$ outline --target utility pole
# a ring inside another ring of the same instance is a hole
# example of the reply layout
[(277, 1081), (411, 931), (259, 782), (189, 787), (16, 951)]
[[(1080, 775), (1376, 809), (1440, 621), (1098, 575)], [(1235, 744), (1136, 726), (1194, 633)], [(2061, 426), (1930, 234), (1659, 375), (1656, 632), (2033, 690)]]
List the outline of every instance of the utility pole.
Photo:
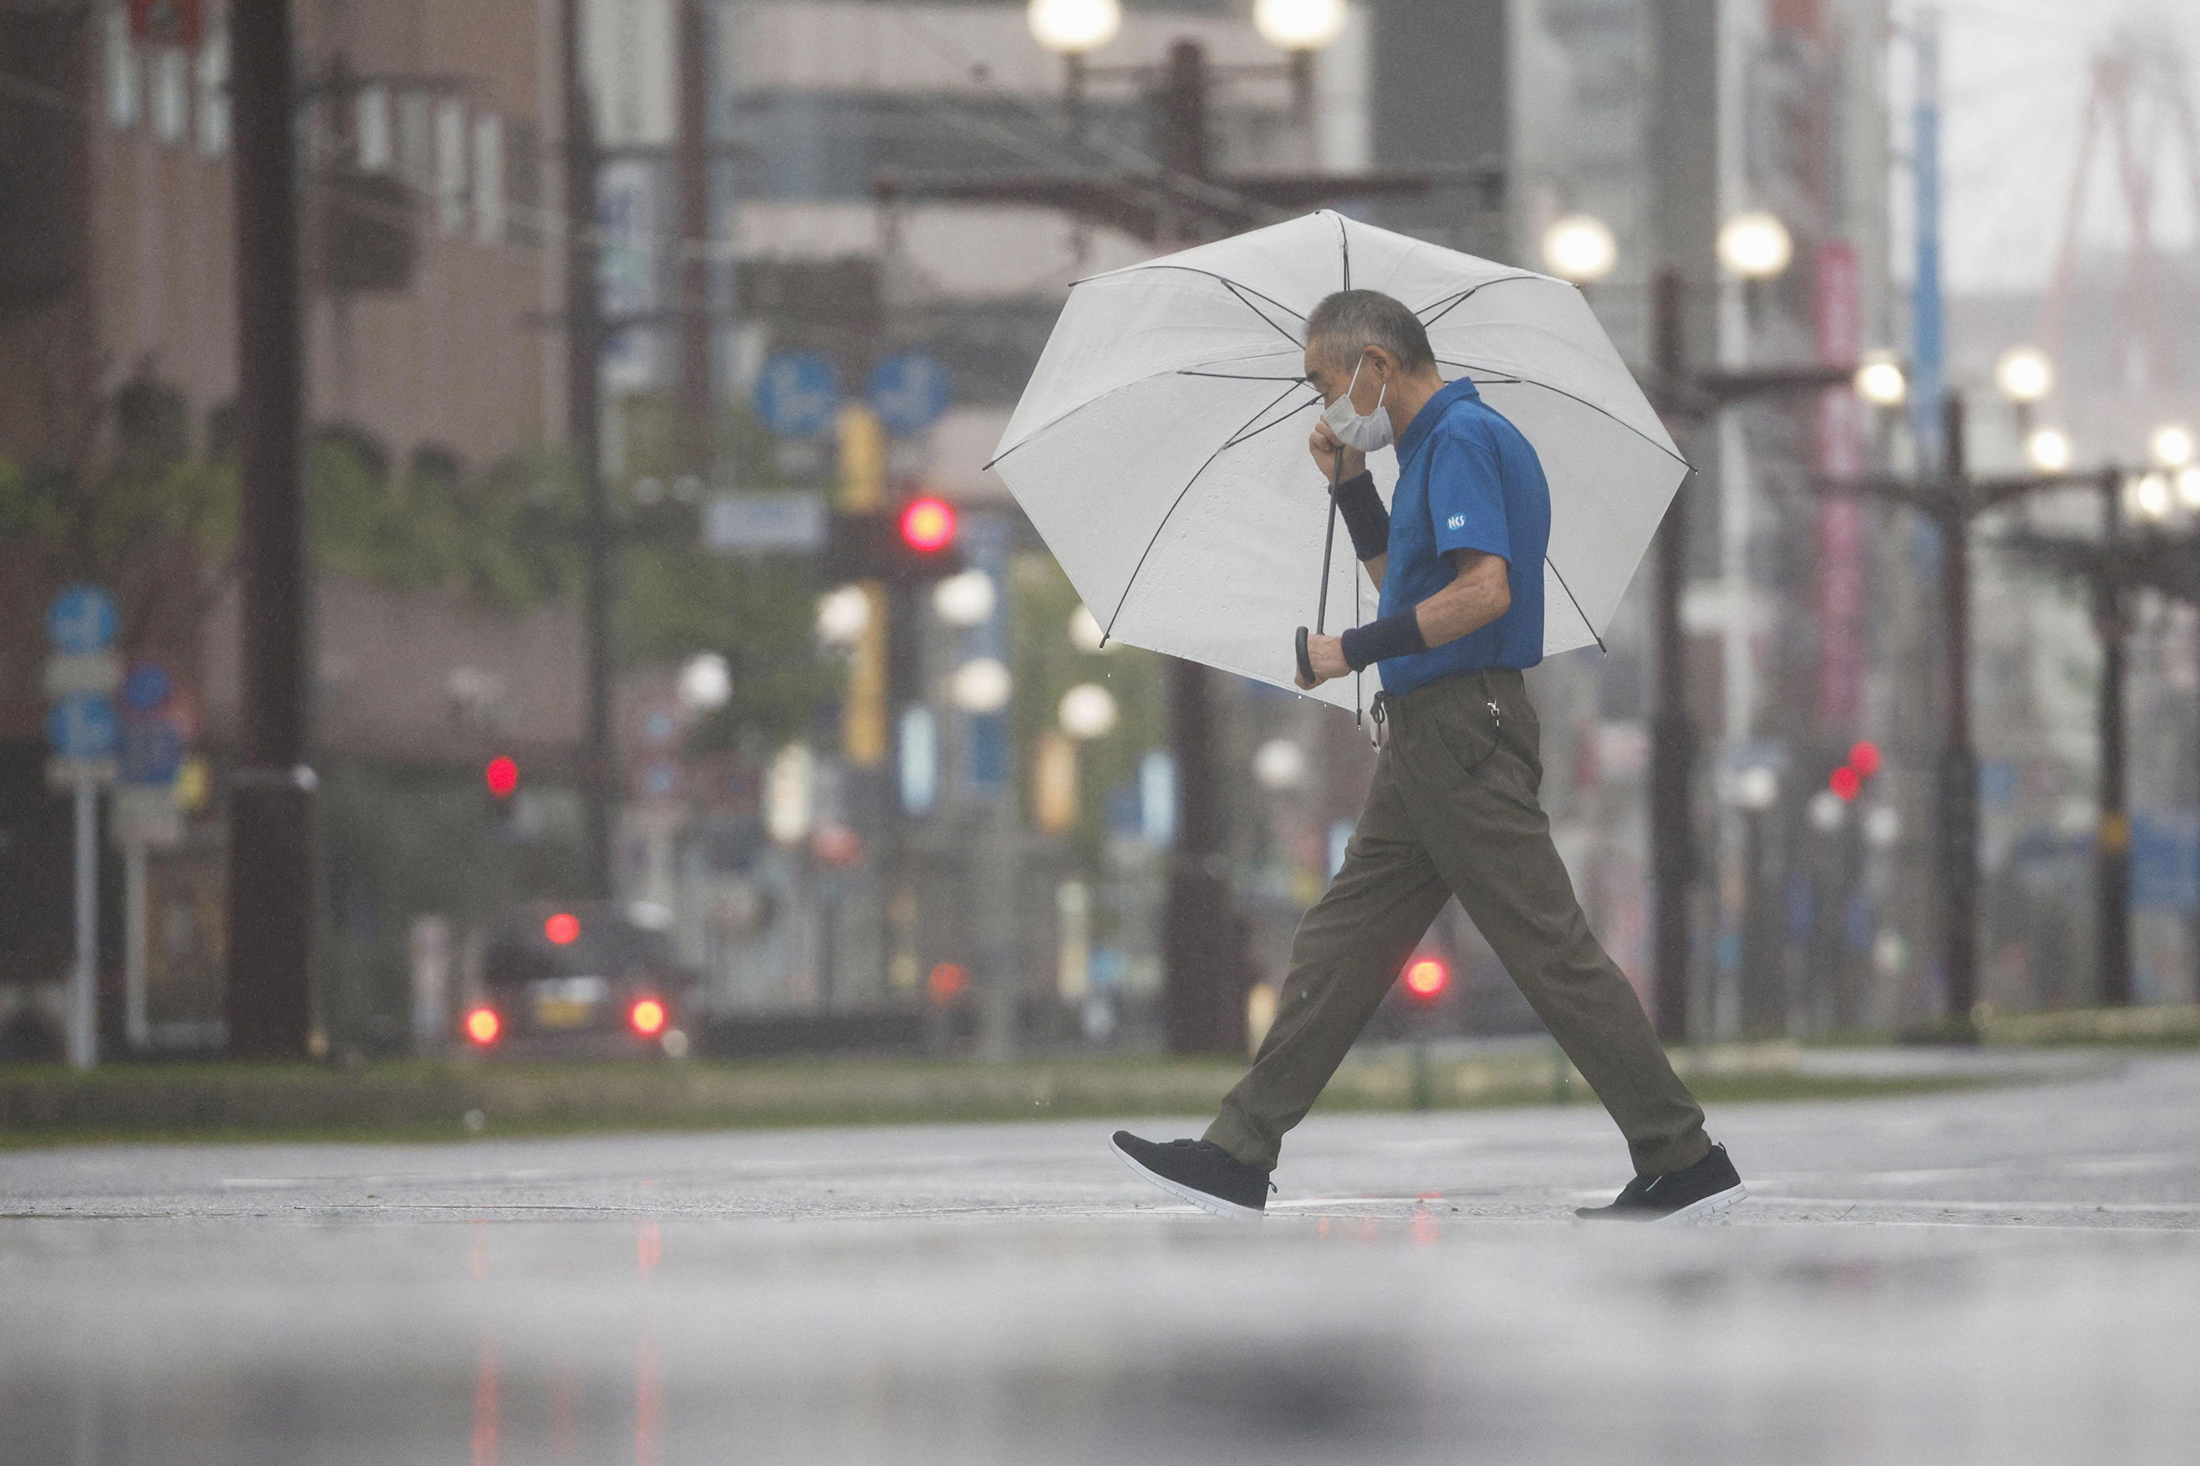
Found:
[(565, 190), (568, 444), (583, 500), (585, 741), (581, 777), (586, 895), (597, 900), (612, 896), (611, 827), (613, 768), (610, 678), (611, 554), (609, 517), (600, 461), (600, 355), (602, 329), (599, 312), (595, 213), (597, 149), (582, 49), (582, 0), (560, 0), (560, 37), (565, 120), (566, 185)]
[(1977, 506), (1968, 477), (1964, 398), (1951, 389), (1944, 394), (1940, 432), (1943, 469), (1940, 491), (1934, 501), (1942, 537), (1944, 652), (1949, 664), (1938, 804), (1940, 860), (1945, 901), (1943, 944), (1946, 1017), (1956, 1028), (1968, 1030), (1977, 996), (1976, 972), (1979, 817), (1977, 798), (1977, 761), (1971, 733), (1969, 527)]
[[(1161, 68), (1128, 68), (1150, 83), (1160, 171), (1156, 174), (1066, 174), (880, 175), (873, 191), (882, 204), (912, 197), (1056, 206), (1076, 217), (1122, 230), (1164, 253), (1259, 222), (1261, 210), (1304, 207), (1339, 197), (1415, 196), (1429, 190), (1429, 176), (1416, 172), (1269, 175), (1256, 178), (1215, 177), (1207, 122), (1213, 75), (1202, 44), (1188, 39), (1174, 42)], [(1246, 969), (1241, 920), (1234, 913), (1227, 867), (1211, 673), (1200, 663), (1172, 658), (1170, 732), (1177, 782), (1177, 822), (1164, 916), (1164, 1013), (1167, 1047), (1177, 1053), (1241, 1052), (1244, 1016), (1240, 976)], [(1121, 72), (1079, 64), (1072, 74), (1081, 106), (1083, 85), (1093, 76)]]
[[(2100, 781), (2096, 851), (2096, 934), (2098, 979), (2101, 1002), (2119, 1007), (2132, 1001), (2129, 919), (2131, 874), (2131, 835), (2127, 807), (2127, 747), (2125, 710), (2127, 673), (2125, 592), (2119, 575), (2109, 574), (2096, 578), (2096, 614), (2104, 658), (2098, 690), (2099, 777)], [(2102, 538), (2106, 558), (2113, 564), (2123, 541), (2121, 471), (2112, 467), (2101, 474)]]
[(709, 186), (709, 82), (708, 27), (704, 0), (680, 0), (678, 48), (678, 122), (675, 182), (677, 229), (680, 253), (677, 266), (680, 346), (680, 431), (683, 469), (707, 480), (711, 468), (714, 406), (712, 375), (712, 319), (710, 311), (710, 263), (706, 246), (711, 237)]
[(230, 1053), (241, 1058), (301, 1058), (309, 1052), (311, 1017), (309, 964), (315, 888), (309, 820), (314, 774), (307, 765), (306, 602), (302, 492), (304, 384), (293, 39), (288, 0), (234, 0), (231, 22), (241, 495), (243, 762), (232, 777), (228, 906), (229, 959), (224, 1007)]
[[(1651, 756), (1651, 824), (1655, 889), (1654, 1027), (1665, 1042), (1685, 1042), (1689, 1036), (1690, 898), (1697, 867), (1693, 818), (1693, 776), (1699, 740), (1688, 704), (1682, 600), (1686, 569), (1687, 514), (1692, 471), (1673, 495), (1658, 539), (1653, 622), (1657, 681)], [(1673, 406), (1672, 389), (1687, 379), (1683, 319), (1685, 279), (1679, 267), (1666, 266), (1654, 280), (1654, 365), (1669, 411)]]

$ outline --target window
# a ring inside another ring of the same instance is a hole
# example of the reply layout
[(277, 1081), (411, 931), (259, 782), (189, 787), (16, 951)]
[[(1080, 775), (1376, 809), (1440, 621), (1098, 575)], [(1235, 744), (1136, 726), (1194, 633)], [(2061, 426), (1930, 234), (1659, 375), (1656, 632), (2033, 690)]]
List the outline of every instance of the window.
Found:
[(218, 27), (209, 31), (199, 53), (197, 64), (198, 106), (198, 143), (202, 153), (212, 158), (226, 154), (230, 143), (229, 40), (226, 27)]
[(530, 248), (538, 247), (541, 241), (542, 177), (541, 141), (534, 124), (527, 121), (514, 121), (508, 124), (506, 154), (506, 176), (509, 222), (507, 238), (514, 244)]
[(438, 103), (435, 116), (436, 193), (439, 226), (445, 234), (454, 234), (463, 229), (466, 221), (466, 121), (462, 104), (453, 98)]
[(136, 126), (141, 116), (143, 75), (140, 56), (131, 35), (129, 18), (122, 6), (109, 7), (104, 17), (104, 51), (108, 113), (112, 124), (119, 129)]
[(155, 135), (161, 142), (172, 144), (182, 140), (189, 123), (190, 101), (189, 59), (181, 48), (165, 44), (155, 50), (152, 58), (153, 90), (152, 118)]
[(395, 146), (392, 132), (391, 99), (386, 87), (370, 84), (359, 89), (355, 96), (355, 165), (361, 171), (378, 173), (390, 170), (395, 160)]
[(503, 243), (506, 222), (506, 198), (504, 188), (504, 138), (500, 119), (493, 114), (476, 117), (473, 128), (473, 163), (476, 236), (484, 244)]
[(398, 164), (405, 182), (423, 193), (433, 188), (435, 180), (434, 150), (430, 98), (418, 92), (407, 92), (398, 97), (397, 112)]

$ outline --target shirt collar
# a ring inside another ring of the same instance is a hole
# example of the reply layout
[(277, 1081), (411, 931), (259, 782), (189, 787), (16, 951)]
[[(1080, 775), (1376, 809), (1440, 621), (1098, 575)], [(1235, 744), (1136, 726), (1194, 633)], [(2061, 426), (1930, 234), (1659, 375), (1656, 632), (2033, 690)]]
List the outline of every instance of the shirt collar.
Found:
[(1396, 442), (1396, 453), (1401, 466), (1413, 457), (1445, 412), (1453, 404), (1464, 399), (1478, 398), (1479, 394), (1471, 379), (1463, 376), (1445, 386), (1430, 398), (1416, 414)]

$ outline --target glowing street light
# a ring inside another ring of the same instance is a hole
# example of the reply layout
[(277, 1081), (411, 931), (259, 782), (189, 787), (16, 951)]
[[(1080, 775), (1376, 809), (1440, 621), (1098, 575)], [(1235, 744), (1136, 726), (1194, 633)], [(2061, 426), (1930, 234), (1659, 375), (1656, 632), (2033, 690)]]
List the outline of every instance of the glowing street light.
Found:
[(847, 585), (834, 590), (821, 597), (818, 606), (817, 627), (820, 638), (831, 645), (849, 645), (859, 640), (869, 628), (872, 616), (871, 599), (861, 586)]
[(1116, 38), (1122, 26), (1122, 12), (1119, 0), (1030, 0), (1027, 10), (1027, 24), (1035, 40), (1049, 51), (1066, 56), (1079, 56), (1104, 46)]
[(1731, 217), (1719, 232), (1716, 250), (1722, 265), (1732, 273), (1749, 280), (1766, 280), (1776, 277), (1786, 270), (1793, 257), (1793, 243), (1788, 228), (1775, 216), (1765, 211), (1748, 211)]
[(2188, 468), (2195, 463), (2196, 445), (2193, 433), (2183, 425), (2169, 424), (2156, 428), (2150, 439), (2150, 449), (2154, 462), (2162, 468), (2176, 470)]
[(1253, 17), (1255, 28), (1264, 40), (1278, 49), (1290, 52), (1310, 52), (1325, 49), (1340, 37), (1350, 17), (1344, 0), (1256, 0)]
[(2131, 502), (2137, 516), (2149, 521), (2158, 522), (2168, 517), (2172, 507), (2171, 486), (2168, 475), (2158, 471), (2139, 476), (2131, 488)]
[(680, 672), (677, 694), (682, 705), (694, 711), (707, 712), (721, 708), (730, 700), (731, 688), (730, 669), (727, 658), (717, 653), (703, 653), (689, 660)]
[(2200, 467), (2188, 467), (2178, 471), (2175, 477), (2177, 495), (2181, 503), (2189, 510), (2200, 510)]
[(1107, 642), (1104, 631), (1089, 607), (1081, 603), (1072, 614), (1068, 626), (1068, 638), (1079, 651), (1089, 654), (1097, 654), (1114, 650), (1115, 644)]
[(2074, 450), (2068, 435), (2059, 429), (2044, 427), (2035, 430), (2026, 436), (2024, 447), (2026, 459), (2034, 469), (2043, 473), (2060, 473), (2066, 471), (2074, 460)]
[(992, 577), (982, 570), (973, 568), (943, 579), (935, 588), (933, 594), (934, 609), (943, 621), (958, 627), (974, 626), (992, 617), (997, 601), (997, 593)]
[(966, 712), (981, 714), (997, 712), (1008, 703), (1012, 688), (1011, 673), (1002, 662), (993, 658), (977, 658), (963, 664), (949, 678), (949, 696), (956, 706)]
[(1902, 406), (1907, 399), (1907, 378), (1901, 362), (1891, 351), (1879, 350), (1867, 353), (1860, 363), (1854, 378), (1854, 389), (1860, 398), (1875, 407), (1890, 409)]
[(2013, 402), (2029, 405), (2043, 400), (2053, 388), (2054, 376), (2052, 364), (2044, 352), (2032, 346), (2017, 346), (2003, 352), (1996, 362), (1995, 379), (2003, 395)]
[(1071, 738), (1081, 742), (1103, 737), (1116, 727), (1119, 714), (1116, 698), (1105, 688), (1095, 683), (1084, 683), (1071, 688), (1063, 695), (1058, 708), (1058, 717), (1061, 728)]
[(1616, 265), (1618, 254), (1616, 237), (1605, 221), (1584, 213), (1571, 213), (1553, 221), (1544, 232), (1541, 243), (1542, 256), (1547, 269), (1554, 275), (1578, 285), (1589, 285), (1605, 278)]
[(1303, 748), (1298, 742), (1285, 738), (1276, 738), (1263, 743), (1256, 751), (1253, 762), (1253, 774), (1263, 788), (1278, 793), (1298, 788), (1305, 783), (1308, 771), (1308, 758)]

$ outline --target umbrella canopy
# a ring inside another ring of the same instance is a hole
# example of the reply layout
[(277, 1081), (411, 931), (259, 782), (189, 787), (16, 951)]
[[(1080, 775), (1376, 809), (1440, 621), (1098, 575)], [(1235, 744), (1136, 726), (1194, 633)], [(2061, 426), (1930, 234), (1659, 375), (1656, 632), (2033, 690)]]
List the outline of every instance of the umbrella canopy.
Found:
[[(1305, 318), (1325, 295), (1347, 287), (1384, 291), (1417, 312), (1447, 380), (1467, 376), (1537, 449), (1551, 490), (1552, 520), (1545, 570), (1546, 654), (1598, 643), (1688, 467), (1576, 287), (1556, 279), (1447, 250), (1325, 211), (1078, 282), (992, 461), (1110, 637), (1288, 688), (1295, 674), (1294, 628), (1314, 621), (1329, 522), (1327, 485), (1305, 450), (1321, 399), (1302, 379)], [(1330, 570), (1331, 631), (1373, 610), (1374, 595), (1348, 552)], [(1383, 449), (1370, 462), (1386, 502), (1398, 475), (1395, 453)], [(1354, 707), (1358, 689), (1338, 678), (1311, 695)]]

